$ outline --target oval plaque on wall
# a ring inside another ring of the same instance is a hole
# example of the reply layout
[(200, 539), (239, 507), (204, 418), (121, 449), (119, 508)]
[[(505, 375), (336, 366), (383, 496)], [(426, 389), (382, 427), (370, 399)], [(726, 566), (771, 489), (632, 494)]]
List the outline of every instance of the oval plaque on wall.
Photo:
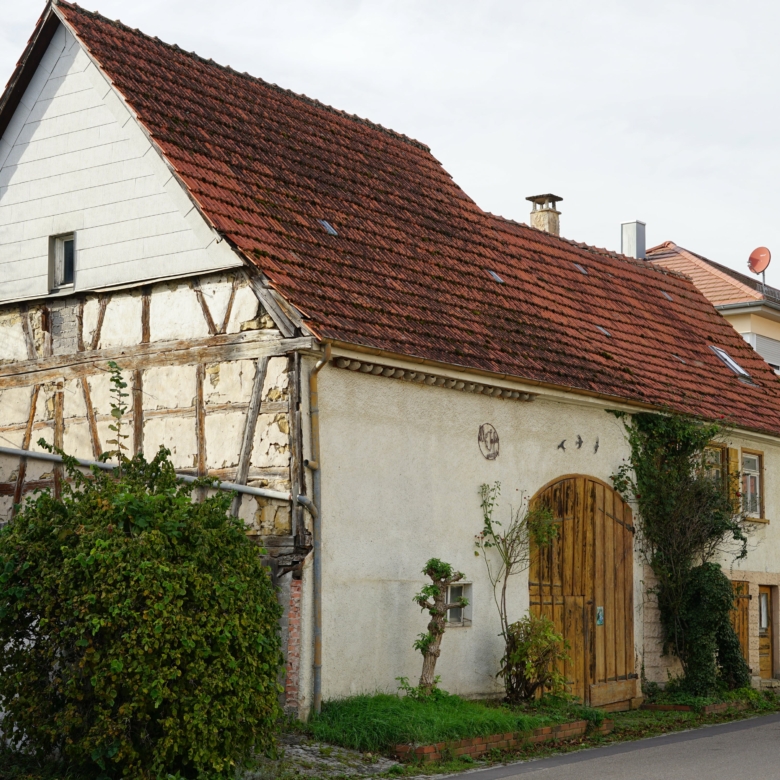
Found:
[(478, 442), (481, 452), (486, 459), (493, 460), (497, 458), (499, 454), (499, 437), (497, 432), (493, 425), (489, 423), (485, 423), (480, 426), (478, 436)]

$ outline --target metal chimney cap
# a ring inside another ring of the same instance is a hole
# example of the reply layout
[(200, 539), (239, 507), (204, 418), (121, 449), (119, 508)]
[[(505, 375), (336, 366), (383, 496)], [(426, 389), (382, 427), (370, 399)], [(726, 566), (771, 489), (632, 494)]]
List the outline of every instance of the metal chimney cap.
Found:
[(555, 209), (555, 204), (563, 200), (563, 198), (553, 194), (550, 193), (546, 194), (530, 196), (525, 199), (540, 207), (549, 206)]

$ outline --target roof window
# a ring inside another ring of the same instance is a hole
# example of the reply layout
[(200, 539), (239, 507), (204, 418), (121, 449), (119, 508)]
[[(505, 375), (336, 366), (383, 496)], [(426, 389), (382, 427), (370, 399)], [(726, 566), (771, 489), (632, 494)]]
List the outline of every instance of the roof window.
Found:
[(602, 333), (607, 336), (611, 337), (611, 333), (605, 328), (599, 325), (594, 326)]
[(338, 236), (338, 233), (332, 225), (328, 222), (324, 220), (318, 220), (318, 221), (330, 236)]
[(726, 351), (722, 348), (710, 345), (710, 348), (723, 363), (736, 374), (740, 377), (750, 378), (749, 373), (730, 357)]
[(497, 282), (504, 285), (504, 281), (497, 273), (490, 269), (486, 269), (487, 273)]
[(587, 269), (578, 263), (574, 263), (575, 267), (584, 275), (588, 275), (588, 273)]
[(662, 290), (661, 293), (667, 300), (672, 301), (673, 301), (673, 297), (668, 293), (667, 292)]

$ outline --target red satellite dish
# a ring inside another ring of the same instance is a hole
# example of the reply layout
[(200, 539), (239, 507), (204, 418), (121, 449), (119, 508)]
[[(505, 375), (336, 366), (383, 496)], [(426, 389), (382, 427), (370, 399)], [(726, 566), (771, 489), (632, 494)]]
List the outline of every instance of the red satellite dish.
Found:
[(759, 274), (765, 271), (769, 265), (771, 260), (771, 253), (769, 249), (765, 247), (758, 247), (749, 255), (748, 265), (751, 271), (756, 274)]

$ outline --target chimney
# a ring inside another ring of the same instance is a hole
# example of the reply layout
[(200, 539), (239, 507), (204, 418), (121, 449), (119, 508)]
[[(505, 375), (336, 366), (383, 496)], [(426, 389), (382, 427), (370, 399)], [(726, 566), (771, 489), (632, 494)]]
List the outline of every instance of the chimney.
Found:
[(531, 226), (556, 236), (560, 236), (560, 226), (559, 219), (560, 213), (556, 208), (556, 204), (564, 199), (552, 194), (545, 194), (525, 198), (533, 203), (533, 207), (530, 217)]
[(639, 221), (621, 223), (621, 253), (626, 256), (638, 259), (646, 259), (646, 248), (645, 231), (646, 223)]

